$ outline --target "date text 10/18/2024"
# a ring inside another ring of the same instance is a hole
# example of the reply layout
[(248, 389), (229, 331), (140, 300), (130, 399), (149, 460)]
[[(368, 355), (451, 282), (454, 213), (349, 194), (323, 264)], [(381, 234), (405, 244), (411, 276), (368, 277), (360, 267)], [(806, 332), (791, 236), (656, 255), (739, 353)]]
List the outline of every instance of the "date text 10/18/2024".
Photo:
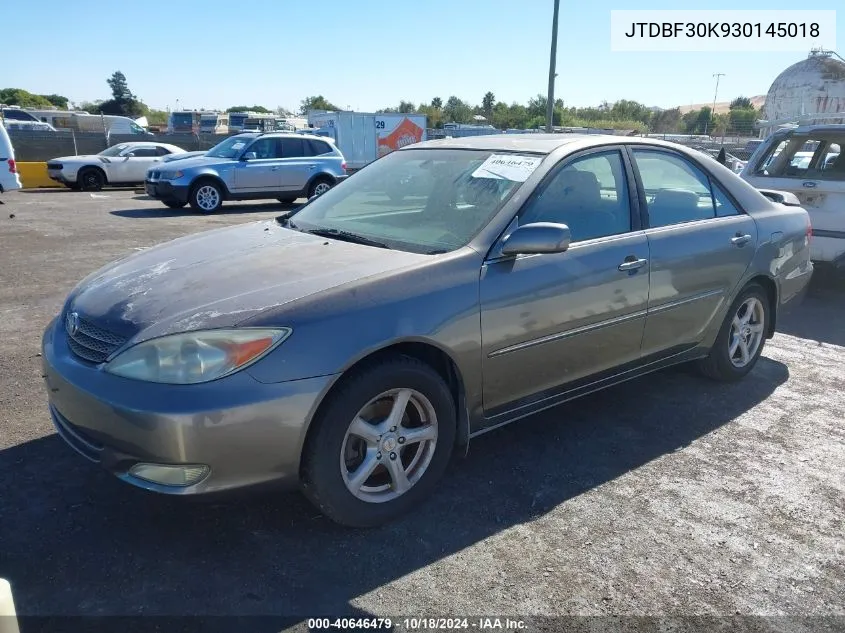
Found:
[(401, 630), (416, 631), (481, 630), (526, 630), (526, 623), (518, 619), (491, 617), (453, 618), (429, 618), (421, 617), (399, 618), (372, 618), (311, 618), (307, 620), (307, 629), (311, 631), (334, 630), (361, 630), (366, 629), (379, 630), (393, 630), (397, 628)]

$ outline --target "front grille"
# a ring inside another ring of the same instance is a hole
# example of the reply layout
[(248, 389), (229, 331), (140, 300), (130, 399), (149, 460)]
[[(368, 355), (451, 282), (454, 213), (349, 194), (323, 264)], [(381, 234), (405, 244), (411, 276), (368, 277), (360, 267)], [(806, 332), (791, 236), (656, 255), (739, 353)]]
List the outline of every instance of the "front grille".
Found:
[(99, 363), (105, 361), (109, 355), (125, 343), (126, 339), (96, 326), (72, 312), (65, 317), (65, 327), (68, 337), (68, 344), (74, 354), (90, 362)]
[(52, 162), (48, 162), (47, 165), (47, 169), (50, 170), (60, 170), (63, 168), (63, 164), (59, 163)]

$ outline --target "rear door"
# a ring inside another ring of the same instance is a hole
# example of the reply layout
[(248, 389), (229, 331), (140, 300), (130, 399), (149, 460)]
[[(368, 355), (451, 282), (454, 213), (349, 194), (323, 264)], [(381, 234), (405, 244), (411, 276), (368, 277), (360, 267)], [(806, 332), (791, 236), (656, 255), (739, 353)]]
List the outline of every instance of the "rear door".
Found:
[(317, 163), (307, 139), (299, 137), (283, 137), (278, 139), (281, 147), (280, 192), (300, 192), (304, 190), (310, 178), (317, 170)]
[(681, 154), (671, 150), (629, 146), (637, 178), (641, 207), (646, 211), (644, 219), (651, 260), (648, 311), (643, 339), (643, 355), (671, 354), (696, 345), (724, 302), (729, 301), (753, 258), (758, 238), (756, 223), (738, 207), (725, 191), (698, 166)]
[(813, 228), (812, 260), (829, 262), (845, 256), (845, 155), (840, 151), (845, 144), (845, 132), (819, 131), (791, 135), (778, 143), (774, 143), (743, 171), (743, 178), (756, 187), (789, 191), (795, 194), (810, 216)]

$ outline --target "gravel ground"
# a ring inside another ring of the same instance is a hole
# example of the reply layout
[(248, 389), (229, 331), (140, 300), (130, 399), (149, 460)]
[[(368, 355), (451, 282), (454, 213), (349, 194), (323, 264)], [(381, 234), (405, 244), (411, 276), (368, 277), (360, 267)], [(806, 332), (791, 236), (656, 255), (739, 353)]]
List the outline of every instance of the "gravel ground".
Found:
[[(11, 581), (20, 615), (285, 615), (300, 620), (320, 614), (402, 616), (501, 615), (506, 616), (619, 616), (614, 620), (582, 620), (580, 625), (634, 622), (621, 616), (825, 616), (824, 620), (761, 619), (756, 630), (818, 629), (839, 630), (845, 618), (845, 279), (817, 274), (803, 308), (782, 322), (754, 372), (739, 385), (709, 383), (681, 369), (662, 372), (572, 403), (474, 440), (466, 458), (456, 458), (439, 493), (416, 513), (387, 527), (366, 531), (347, 531), (318, 516), (299, 495), (267, 491), (240, 499), (183, 500), (157, 496), (129, 487), (81, 459), (54, 434), (47, 411), (38, 358), (41, 333), (71, 287), (90, 271), (126, 253), (205, 228), (274, 217), (279, 204), (233, 204), (212, 218), (171, 211), (127, 189), (93, 194), (54, 190), (6, 194), (0, 215), (0, 576)], [(537, 628), (560, 628), (562, 620), (535, 620)]]

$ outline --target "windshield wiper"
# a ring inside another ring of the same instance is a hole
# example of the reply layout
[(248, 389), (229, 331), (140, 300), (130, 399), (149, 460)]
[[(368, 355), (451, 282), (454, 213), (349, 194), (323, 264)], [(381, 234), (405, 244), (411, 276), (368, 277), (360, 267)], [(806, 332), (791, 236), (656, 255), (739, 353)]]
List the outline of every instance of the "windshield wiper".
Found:
[(332, 238), (374, 247), (389, 249), (387, 244), (347, 231), (329, 228), (318, 228), (305, 231), (310, 234), (319, 236)]
[(296, 229), (297, 227), (295, 223), (289, 218), (299, 209), (292, 209), (282, 213), (275, 218), (277, 223), (283, 226), (288, 226), (289, 228)]

